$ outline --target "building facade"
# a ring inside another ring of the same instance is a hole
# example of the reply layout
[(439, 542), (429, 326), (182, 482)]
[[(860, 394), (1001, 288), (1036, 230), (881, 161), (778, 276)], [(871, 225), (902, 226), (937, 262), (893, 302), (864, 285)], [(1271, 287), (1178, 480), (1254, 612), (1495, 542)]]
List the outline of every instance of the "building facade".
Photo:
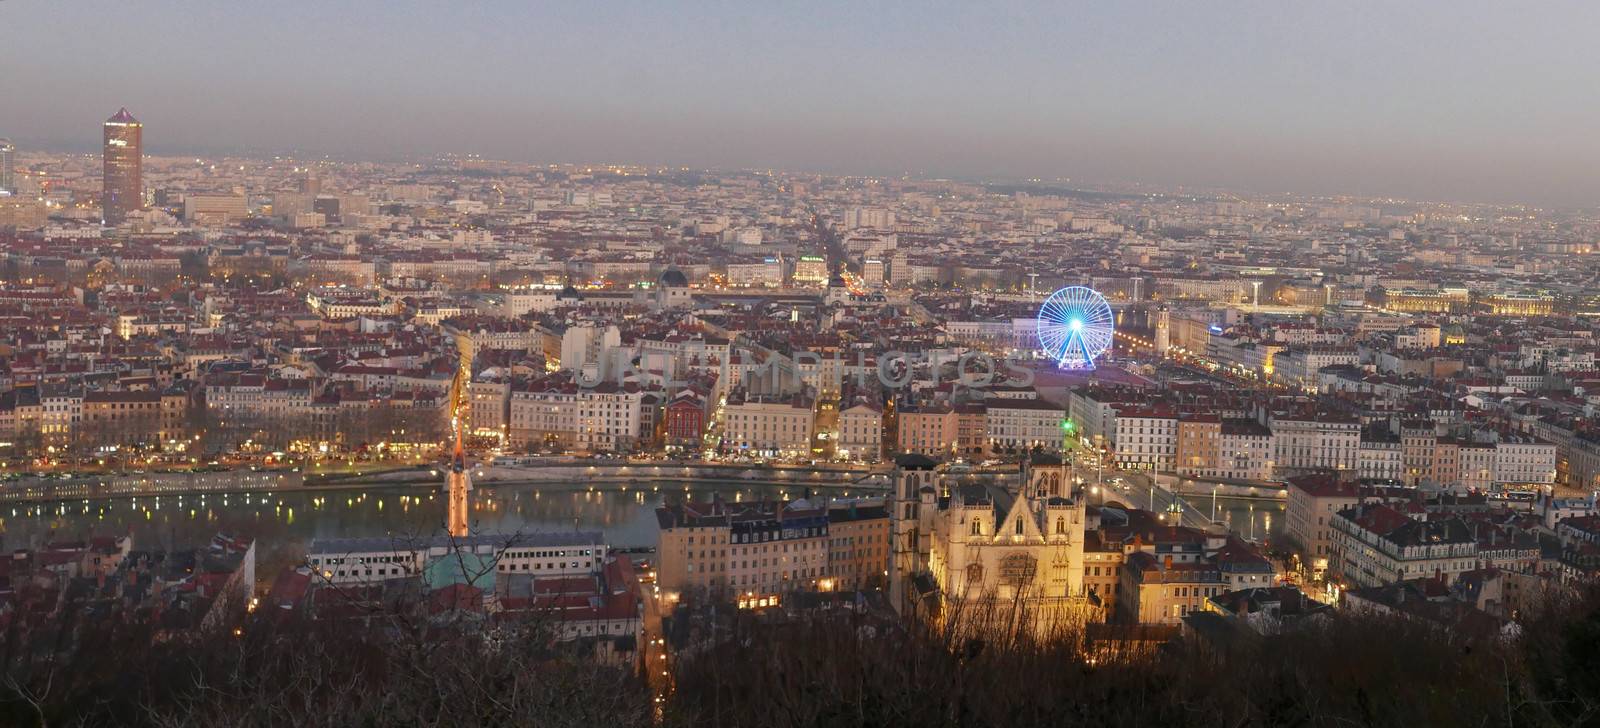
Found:
[(103, 140), (102, 221), (107, 225), (120, 225), (131, 213), (142, 208), (142, 124), (123, 107), (103, 124)]

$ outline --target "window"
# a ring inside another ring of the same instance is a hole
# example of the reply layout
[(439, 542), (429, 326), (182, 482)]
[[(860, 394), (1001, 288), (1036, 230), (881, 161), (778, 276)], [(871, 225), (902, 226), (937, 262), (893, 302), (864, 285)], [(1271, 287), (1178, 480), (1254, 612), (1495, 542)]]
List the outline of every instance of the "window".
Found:
[(1024, 553), (1013, 553), (1003, 558), (1000, 565), (1002, 582), (1018, 586), (1025, 586), (1033, 580), (1037, 568), (1035, 559)]

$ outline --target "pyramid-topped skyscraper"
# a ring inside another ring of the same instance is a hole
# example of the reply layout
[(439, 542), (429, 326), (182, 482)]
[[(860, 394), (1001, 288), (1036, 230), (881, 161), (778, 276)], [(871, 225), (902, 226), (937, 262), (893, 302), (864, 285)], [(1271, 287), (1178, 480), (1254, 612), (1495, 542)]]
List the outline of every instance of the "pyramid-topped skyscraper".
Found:
[(123, 222), (129, 213), (142, 208), (142, 125), (126, 108), (122, 108), (103, 124), (103, 167), (102, 218), (105, 225), (117, 225)]

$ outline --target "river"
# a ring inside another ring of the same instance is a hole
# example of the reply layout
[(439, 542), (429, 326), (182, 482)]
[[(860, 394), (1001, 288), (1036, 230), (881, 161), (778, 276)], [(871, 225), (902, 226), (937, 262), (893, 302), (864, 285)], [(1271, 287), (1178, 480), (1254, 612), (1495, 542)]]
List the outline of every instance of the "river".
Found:
[[(0, 543), (7, 549), (35, 548), (47, 541), (131, 534), (138, 549), (172, 548), (207, 544), (218, 532), (257, 538), (260, 578), (269, 579), (284, 567), (300, 562), (311, 539), (327, 537), (419, 536), (437, 533), (445, 516), (443, 493), (423, 488), (371, 487), (310, 492), (194, 496), (22, 505), (0, 510)], [(654, 546), (658, 535), (654, 510), (665, 503), (721, 498), (727, 501), (802, 497), (805, 490), (799, 486), (757, 485), (723, 482), (639, 481), (635, 483), (506, 485), (481, 485), (472, 493), (474, 531), (524, 533), (574, 529), (601, 531), (614, 547)], [(1245, 537), (1262, 538), (1283, 528), (1281, 502), (1218, 500), (1219, 516)], [(845, 497), (880, 495), (883, 491), (829, 490), (825, 493)], [(1210, 500), (1193, 499), (1193, 506), (1209, 510)]]
[[(133, 535), (135, 548), (170, 548), (208, 543), (219, 532), (256, 537), (263, 578), (303, 557), (308, 543), (315, 538), (430, 535), (441, 529), (446, 505), (442, 492), (424, 488), (372, 487), (335, 490), (129, 499), (13, 506), (0, 511), (0, 543), (8, 550), (37, 547), (49, 540), (75, 540), (92, 536)], [(658, 538), (654, 510), (662, 504), (720, 497), (727, 501), (804, 496), (803, 487), (728, 483), (695, 483), (642, 481), (632, 484), (611, 483), (592, 485), (557, 484), (478, 486), (472, 493), (472, 528), (481, 532), (525, 533), (575, 529), (602, 531), (613, 547), (653, 546)], [(840, 490), (839, 495), (870, 495), (868, 491)]]

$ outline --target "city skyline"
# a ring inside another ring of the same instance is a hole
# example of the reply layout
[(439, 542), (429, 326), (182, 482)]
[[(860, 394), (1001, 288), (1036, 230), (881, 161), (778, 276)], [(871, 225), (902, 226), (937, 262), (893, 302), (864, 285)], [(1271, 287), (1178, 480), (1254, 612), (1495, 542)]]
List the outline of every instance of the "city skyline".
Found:
[[(300, 150), (218, 149), (183, 150), (157, 147), (157, 153), (144, 152), (141, 140), (139, 159), (235, 159), (268, 162), (279, 160), (312, 164), (389, 163), (415, 164), (469, 160), (553, 168), (633, 168), (656, 171), (684, 171), (720, 174), (728, 173), (763, 172), (804, 176), (873, 179), (911, 179), (1019, 186), (1036, 185), (1040, 193), (1057, 194), (1068, 191), (1181, 196), (1192, 195), (1199, 199), (1244, 195), (1255, 198), (1357, 200), (1375, 203), (1456, 205), (1584, 210), (1594, 209), (1594, 205), (1541, 205), (1520, 200), (1477, 200), (1403, 196), (1345, 191), (1310, 192), (1290, 190), (1271, 192), (1211, 184), (1152, 183), (1106, 179), (1076, 179), (1068, 177), (985, 175), (942, 175), (908, 172), (890, 174), (755, 166), (704, 166), (663, 163), (652, 164), (626, 160), (548, 160), (504, 158), (471, 152), (447, 151), (425, 156), (322, 154)], [(83, 144), (48, 144), (38, 149), (21, 151), (55, 155), (106, 156), (108, 143), (104, 139), (93, 149)], [(12, 140), (0, 138), (0, 146), (13, 155), (18, 151)], [(142, 130), (144, 123), (134, 120), (133, 124)], [(129, 113), (124, 106), (118, 114)]]
[(0, 334), (0, 725), (945, 725), (1589, 725), (1600, 709), (1600, 193), (1587, 68), (1600, 7), (1419, 2), (1109, 4), (803, 3), (208, 3), (0, 1)]
[[(144, 6), (121, 34), (52, 31), (88, 27), (105, 6), (12, 2), (0, 11), (37, 31), (0, 51), (9, 73), (0, 90), (33, 102), (0, 112), (0, 130), (26, 148), (87, 149), (84, 120), (125, 104), (163, 133), (151, 140), (153, 154), (300, 151), (307, 156), (383, 159), (460, 153), (539, 163), (626, 163), (725, 169), (770, 168), (836, 174), (970, 178), (1064, 178), (1083, 184), (1117, 184), (1587, 207), (1595, 200), (1594, 157), (1577, 120), (1593, 114), (1587, 102), (1568, 92), (1588, 81), (1579, 30), (1594, 10), (1442, 12), (1457, 6), (1351, 7), (1338, 14), (1277, 8), (993, 9), (823, 7), (814, 16), (784, 5), (741, 16), (691, 8), (471, 9), (450, 14), (402, 4), (381, 17), (301, 4), (245, 24), (223, 21), (235, 7), (178, 11), (167, 5)], [(144, 48), (133, 40), (167, 27), (196, 39), (193, 46)]]

